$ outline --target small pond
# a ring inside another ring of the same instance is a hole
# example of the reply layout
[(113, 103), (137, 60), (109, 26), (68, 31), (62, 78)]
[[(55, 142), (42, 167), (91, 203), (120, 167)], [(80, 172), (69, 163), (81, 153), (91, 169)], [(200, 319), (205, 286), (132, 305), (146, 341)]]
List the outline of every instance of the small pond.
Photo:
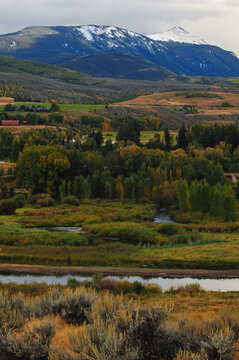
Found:
[(81, 227), (46, 227), (45, 229), (49, 231), (54, 231), (69, 232), (77, 232), (81, 230), (83, 228)]
[(154, 222), (156, 223), (160, 223), (164, 224), (163, 223), (171, 224), (175, 224), (177, 223), (173, 221), (170, 216), (167, 212), (161, 212), (154, 218)]
[[(239, 291), (239, 278), (219, 279), (208, 279), (186, 278), (162, 278), (158, 277), (150, 278), (144, 278), (137, 276), (106, 276), (105, 279), (109, 278), (112, 279), (121, 281), (126, 280), (130, 282), (139, 281), (145, 284), (156, 284), (160, 286), (163, 291), (167, 291), (171, 286), (177, 287), (182, 285), (199, 283), (204, 290), (209, 291), (219, 291), (223, 292), (234, 291)], [(42, 275), (30, 275), (0, 274), (0, 282), (4, 283), (8, 283), (13, 282), (19, 284), (45, 283), (49, 285), (58, 284), (66, 285), (69, 279), (73, 278), (79, 281), (92, 280), (92, 276), (66, 275), (62, 276)]]

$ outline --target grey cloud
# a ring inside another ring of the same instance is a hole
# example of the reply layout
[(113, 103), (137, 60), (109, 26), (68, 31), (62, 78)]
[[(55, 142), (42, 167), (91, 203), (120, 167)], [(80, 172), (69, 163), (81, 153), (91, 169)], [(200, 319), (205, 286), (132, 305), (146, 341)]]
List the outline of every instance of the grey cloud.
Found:
[[(211, 29), (212, 21), (217, 29), (217, 23), (227, 14), (226, 22), (231, 11), (234, 17), (235, 7), (239, 5), (238, 0), (149, 0), (123, 0), (119, 1), (107, 0), (23, 0), (20, 1), (14, 0), (0, 2), (0, 33), (12, 32), (19, 30), (24, 27), (34, 25), (69, 25), (92, 24), (106, 24), (119, 26), (142, 33), (149, 33), (166, 30), (171, 27), (177, 25), (184, 27), (184, 23), (189, 26), (188, 30), (193, 30), (195, 35), (201, 36), (204, 35), (207, 29)], [(220, 29), (220, 31), (226, 33), (226, 27)], [(238, 26), (236, 22), (234, 26)]]

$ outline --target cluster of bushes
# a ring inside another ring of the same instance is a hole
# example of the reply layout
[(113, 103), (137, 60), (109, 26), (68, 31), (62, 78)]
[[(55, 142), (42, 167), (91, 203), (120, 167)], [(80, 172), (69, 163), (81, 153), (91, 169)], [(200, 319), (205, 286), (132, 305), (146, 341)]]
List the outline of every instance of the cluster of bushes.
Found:
[(16, 209), (24, 207), (26, 200), (25, 196), (22, 194), (18, 194), (16, 195), (10, 199), (4, 199), (0, 201), (0, 215), (10, 215), (14, 214)]
[(2, 245), (15, 246), (32, 246), (36, 245), (39, 246), (68, 247), (78, 247), (85, 246), (89, 245), (88, 239), (85, 236), (72, 233), (56, 232), (50, 232), (46, 230), (40, 229), (36, 232), (37, 231), (31, 231), (31, 229), (17, 230), (15, 231), (10, 229), (10, 230), (4, 228), (0, 230), (1, 243)]
[(132, 283), (126, 280), (122, 281), (115, 280), (110, 278), (104, 279), (101, 274), (93, 275), (93, 281), (86, 281), (80, 282), (73, 278), (68, 280), (68, 286), (74, 288), (84, 285), (82, 286), (93, 288), (98, 291), (103, 290), (107, 290), (112, 291), (114, 295), (125, 294), (138, 294), (136, 295), (145, 294), (149, 295), (152, 294), (157, 294), (162, 293), (162, 289), (156, 285), (145, 285), (138, 281), (135, 281)]
[(50, 195), (43, 193), (39, 193), (41, 194), (36, 194), (32, 196), (31, 197), (29, 200), (30, 204), (33, 204), (40, 208), (43, 207), (47, 207), (52, 206), (54, 205), (54, 201)]
[(166, 223), (165, 224), (161, 224), (156, 227), (156, 230), (160, 232), (162, 234), (169, 236), (171, 236), (175, 234), (181, 230), (181, 226), (176, 224)]
[(2, 359), (51, 360), (79, 360), (94, 359), (141, 360), (150, 359), (187, 360), (191, 359), (208, 360), (233, 360), (235, 357), (239, 331), (239, 324), (230, 317), (224, 316), (216, 320), (207, 320), (195, 323), (190, 319), (184, 319), (173, 325), (168, 322), (168, 315), (167, 311), (158, 306), (136, 304), (122, 296), (114, 296), (108, 293), (98, 293), (91, 289), (81, 288), (67, 291), (53, 290), (39, 297), (27, 299), (18, 294), (14, 298), (2, 293), (0, 297), (0, 349)]
[(190, 245), (193, 244), (198, 244), (207, 243), (211, 242), (222, 241), (219, 237), (216, 238), (212, 236), (210, 238), (209, 236), (196, 231), (188, 233), (186, 232), (179, 233), (171, 236), (170, 236), (167, 242), (167, 244), (173, 245), (186, 244)]
[(79, 202), (78, 198), (73, 195), (69, 195), (71, 196), (66, 196), (61, 202), (62, 204), (75, 206), (79, 206), (80, 202)]
[(113, 224), (115, 223), (92, 224), (84, 224), (83, 229), (88, 231), (88, 232), (114, 240), (122, 242), (137, 244), (150, 244), (159, 245), (163, 244), (166, 240), (162, 235), (153, 230), (145, 228), (137, 224), (124, 222), (126, 223), (121, 223)]

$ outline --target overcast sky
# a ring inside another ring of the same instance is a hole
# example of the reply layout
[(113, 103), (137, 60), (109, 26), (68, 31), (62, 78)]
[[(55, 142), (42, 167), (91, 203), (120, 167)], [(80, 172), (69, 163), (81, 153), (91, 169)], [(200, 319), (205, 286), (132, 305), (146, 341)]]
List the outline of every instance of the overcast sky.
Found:
[(84, 25), (82, 24), (114, 25), (138, 32), (144, 34), (165, 31), (174, 26), (179, 25), (193, 34), (199, 36), (209, 43), (223, 47), (225, 49), (239, 52), (239, 0), (114, 0), (20, 0), (2, 0), (0, 3), (0, 33), (2, 34), (17, 31), (25, 27), (35, 25)]

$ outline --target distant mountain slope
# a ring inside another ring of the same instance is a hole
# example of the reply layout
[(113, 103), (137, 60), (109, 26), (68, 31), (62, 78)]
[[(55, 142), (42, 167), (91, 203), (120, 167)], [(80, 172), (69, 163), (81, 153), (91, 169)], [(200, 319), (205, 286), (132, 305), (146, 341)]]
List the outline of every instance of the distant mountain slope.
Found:
[(66, 68), (58, 66), (40, 62), (35, 61), (23, 60), (12, 58), (13, 57), (0, 56), (0, 72), (5, 73), (13, 73), (37, 75), (43, 77), (55, 79), (63, 80), (67, 82), (77, 83), (81, 83), (84, 77), (90, 75), (81, 73), (77, 71), (72, 71)]
[(219, 47), (208, 44), (203, 40), (196, 36), (194, 36), (182, 28), (177, 26), (165, 32), (148, 35), (148, 37), (167, 47), (169, 50), (173, 51), (182, 62), (187, 61), (189, 65), (185, 71), (185, 75), (217, 76), (227, 77), (230, 76), (238, 76), (238, 56), (232, 52), (223, 50)]
[(165, 79), (171, 77), (175, 77), (175, 74), (166, 69), (147, 60), (137, 57), (128, 55), (120, 54), (102, 54), (100, 55), (86, 55), (88, 56), (74, 58), (74, 59), (65, 63), (64, 65), (69, 68), (75, 70), (88, 73), (93, 76), (98, 76), (103, 77), (128, 79), (139, 80), (154, 80)]
[[(239, 60), (233, 53), (224, 50), (218, 47), (207, 44), (202, 40), (197, 37), (191, 35), (181, 28), (176, 27), (169, 31), (163, 34), (154, 34), (149, 37), (128, 30), (113, 26), (84, 25), (79, 26), (37, 27), (29, 27), (13, 34), (0, 35), (0, 55), (10, 55), (17, 58), (42, 61), (52, 64), (70, 66), (78, 62), (85, 66), (83, 58), (80, 62), (80, 57), (91, 55), (123, 54), (129, 56), (133, 56), (150, 61), (157, 65), (162, 66), (179, 75), (206, 76), (239, 76)], [(125, 65), (121, 64), (121, 68), (126, 68), (121, 74), (127, 76), (127, 66), (129, 66), (128, 73), (132, 72), (132, 64), (128, 57), (124, 57)], [(115, 72), (115, 60), (109, 64), (108, 72), (112, 77)], [(105, 72), (105, 67), (98, 67), (98, 72), (93, 73), (98, 76)], [(142, 74), (138, 71), (139, 67), (136, 64), (136, 71), (133, 76), (139, 75), (139, 79), (142, 79)], [(121, 70), (119, 70), (118, 75), (116, 70), (116, 76), (120, 76)], [(148, 71), (149, 79), (153, 72)]]
[(167, 42), (168, 48), (174, 51), (181, 60), (182, 61), (186, 61), (191, 65), (185, 70), (185, 74), (193, 76), (197, 75), (202, 76), (229, 77), (238, 76), (239, 72), (239, 60), (235, 54), (231, 52), (222, 49), (216, 46), (208, 45), (183, 44), (175, 42)]
[(180, 63), (175, 59), (167, 48), (157, 42), (152, 40), (145, 36), (123, 29), (111, 26), (102, 26), (90, 25), (88, 26), (30, 27), (13, 34), (9, 34), (0, 36), (0, 55), (9, 55), (20, 58), (47, 62), (52, 64), (61, 65), (68, 61), (80, 56), (119, 53), (140, 57), (151, 61), (161, 66), (170, 67), (171, 71), (182, 74), (183, 73), (180, 69)]

